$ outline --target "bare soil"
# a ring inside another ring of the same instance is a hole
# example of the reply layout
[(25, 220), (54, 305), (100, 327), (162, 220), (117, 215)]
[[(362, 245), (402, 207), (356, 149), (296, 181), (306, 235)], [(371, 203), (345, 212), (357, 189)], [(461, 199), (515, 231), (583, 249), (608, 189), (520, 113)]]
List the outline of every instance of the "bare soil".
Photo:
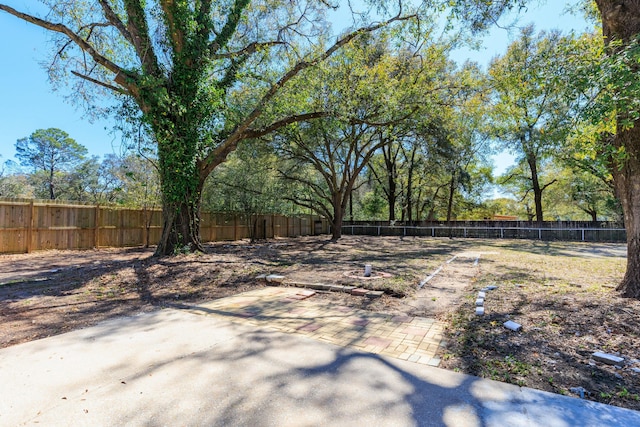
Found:
[[(264, 273), (283, 274), (289, 281), (352, 284), (385, 291), (384, 297), (375, 300), (338, 293), (322, 293), (317, 297), (377, 312), (434, 316), (446, 322), (448, 346), (442, 354), (442, 367), (557, 393), (570, 394), (572, 388), (582, 387), (586, 398), (640, 411), (640, 375), (630, 368), (640, 368), (640, 337), (640, 301), (619, 298), (614, 288), (624, 273), (625, 253), (622, 245), (504, 241), (431, 239), (387, 237), (346, 237), (332, 244), (324, 236), (272, 240), (251, 245), (248, 241), (210, 244), (206, 253), (154, 259), (152, 249), (104, 249), (88, 251), (56, 251), (0, 256), (0, 348), (93, 325), (113, 317), (212, 300), (263, 286), (255, 277)], [(628, 363), (618, 368), (597, 363), (590, 356), (595, 350), (622, 354)], [(476, 291), (490, 284), (499, 288), (487, 294), (485, 317), (474, 315)], [(384, 278), (366, 281), (357, 277), (367, 263), (372, 265), (375, 272), (387, 273)], [(501, 324), (510, 319), (524, 325), (521, 332), (507, 331)], [(418, 283), (441, 266), (441, 271), (418, 291)]]

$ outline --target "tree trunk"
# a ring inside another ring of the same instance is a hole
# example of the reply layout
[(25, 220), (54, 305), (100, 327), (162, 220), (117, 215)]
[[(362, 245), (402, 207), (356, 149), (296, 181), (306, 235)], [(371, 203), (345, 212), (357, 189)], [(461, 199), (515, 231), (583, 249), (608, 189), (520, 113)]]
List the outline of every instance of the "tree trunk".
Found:
[[(438, 186), (430, 202), (430, 206), (429, 211), (426, 218), (427, 221), (434, 221), (435, 219), (436, 201), (438, 197), (438, 193), (440, 192), (441, 186)], [(428, 199), (423, 205), (423, 209), (426, 208), (427, 203), (429, 203)]]
[(196, 251), (205, 252), (200, 240), (200, 230), (199, 199), (197, 203), (185, 203), (173, 204), (165, 203), (163, 207), (163, 229), (161, 238), (155, 253), (156, 256), (171, 255), (179, 253), (196, 252)]
[(453, 201), (455, 190), (456, 172), (454, 171), (451, 178), (449, 191), (449, 195), (447, 211), (447, 216), (446, 220), (449, 226), (449, 231), (448, 236), (451, 240), (453, 237), (453, 232), (450, 221), (451, 223), (453, 205)]
[(450, 223), (452, 216), (453, 202), (455, 191), (456, 173), (454, 172), (451, 177), (450, 183), (448, 203), (447, 210), (447, 214), (446, 221)]
[(352, 222), (354, 221), (353, 208), (353, 192), (350, 192), (349, 195), (349, 207), (350, 221)]
[[(617, 196), (622, 205), (624, 220), (627, 236), (627, 269), (623, 280), (617, 288), (625, 297), (640, 298), (640, 120), (636, 120), (633, 127), (629, 129), (622, 126), (622, 122), (627, 118), (627, 111), (619, 110), (617, 120), (618, 125), (616, 133), (611, 139), (610, 143), (617, 149), (623, 149), (626, 156), (622, 159), (612, 159), (611, 166)], [(604, 41), (608, 48), (607, 55), (615, 56), (627, 45), (634, 42), (640, 32), (640, 3), (636, 0), (596, 0), (602, 19)], [(622, 46), (614, 47), (608, 46), (611, 40), (618, 40), (622, 41)]]
[(344, 213), (344, 209), (340, 203), (334, 203), (333, 210), (333, 218), (331, 219), (332, 235), (331, 241), (335, 242), (339, 240), (342, 236), (341, 231), (343, 221)]
[(159, 170), (161, 182), (163, 203), (163, 228), (162, 235), (155, 252), (156, 256), (172, 255), (178, 253), (204, 251), (200, 238), (200, 213), (201, 193), (205, 177), (201, 177), (196, 162), (192, 160), (195, 158), (196, 144), (179, 141), (171, 140), (167, 143), (158, 143)]
[(48, 184), (49, 190), (49, 196), (50, 200), (54, 200), (55, 198), (54, 185), (53, 179), (54, 181), (54, 171), (52, 166), (49, 172), (49, 180)]
[(624, 221), (627, 237), (627, 268), (623, 280), (617, 288), (625, 297), (636, 298), (640, 299), (640, 148), (638, 144), (640, 140), (640, 124), (636, 123), (635, 128), (620, 131), (614, 138), (613, 142), (616, 147), (623, 146), (628, 154), (621, 168), (617, 166), (613, 167), (613, 175), (616, 188), (616, 193), (622, 206)]
[(415, 157), (417, 150), (417, 146), (414, 146), (412, 150), (408, 172), (407, 179), (407, 186), (406, 195), (407, 203), (406, 201), (407, 216), (407, 220), (411, 225), (413, 210), (412, 212), (413, 204), (412, 198), (413, 196), (413, 175), (415, 167)]
[(384, 158), (386, 172), (388, 189), (385, 193), (386, 193), (388, 203), (389, 221), (391, 222), (396, 220), (395, 213), (397, 198), (397, 167), (396, 163), (398, 152), (399, 151), (393, 152), (393, 144), (389, 144), (386, 146), (382, 147), (383, 158)]
[(543, 222), (542, 194), (542, 189), (540, 185), (539, 180), (537, 168), (537, 160), (534, 155), (529, 154), (527, 157), (527, 161), (530, 168), (531, 175), (532, 189), (534, 193), (534, 198), (536, 220), (540, 226)]
[(395, 165), (387, 162), (388, 191), (389, 213), (389, 221), (395, 221), (395, 214), (397, 195), (397, 186), (395, 174)]

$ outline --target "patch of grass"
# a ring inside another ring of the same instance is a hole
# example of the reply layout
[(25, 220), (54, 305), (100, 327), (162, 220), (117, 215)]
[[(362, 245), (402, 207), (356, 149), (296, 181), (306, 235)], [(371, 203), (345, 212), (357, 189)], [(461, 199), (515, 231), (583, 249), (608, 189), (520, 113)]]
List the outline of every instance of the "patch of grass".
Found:
[(362, 286), (368, 289), (384, 291), (387, 294), (398, 297), (404, 297), (410, 295), (415, 292), (417, 280), (415, 276), (406, 274), (402, 274), (383, 280), (377, 280), (362, 284)]
[(486, 376), (494, 380), (504, 381), (504, 382), (516, 384), (520, 386), (525, 386), (527, 376), (531, 373), (532, 367), (530, 364), (517, 360), (514, 356), (508, 355), (502, 360), (496, 359), (484, 361), (484, 369)]
[(624, 387), (622, 387), (622, 388), (616, 395), (621, 398), (628, 398), (630, 395), (629, 391)]

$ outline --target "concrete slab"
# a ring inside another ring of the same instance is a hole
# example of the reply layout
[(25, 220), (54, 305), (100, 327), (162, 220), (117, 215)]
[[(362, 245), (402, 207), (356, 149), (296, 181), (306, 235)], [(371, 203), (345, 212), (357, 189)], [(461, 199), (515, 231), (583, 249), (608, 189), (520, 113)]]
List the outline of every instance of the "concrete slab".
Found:
[(320, 342), (299, 335), (282, 333), (245, 323), (234, 323), (217, 316), (203, 316), (180, 310), (167, 309), (132, 317), (115, 319), (97, 326), (0, 350), (0, 425), (10, 426), (36, 423), (49, 426), (85, 425), (116, 426), (204, 425), (213, 426), (299, 426), (303, 425), (378, 426), (601, 426), (640, 425), (640, 413), (578, 399), (514, 386)]

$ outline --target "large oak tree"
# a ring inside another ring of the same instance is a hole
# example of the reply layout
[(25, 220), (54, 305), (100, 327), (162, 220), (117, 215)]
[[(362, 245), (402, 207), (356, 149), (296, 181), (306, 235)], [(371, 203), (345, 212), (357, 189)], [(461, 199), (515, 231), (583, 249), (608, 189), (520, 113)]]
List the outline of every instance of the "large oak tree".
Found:
[[(290, 123), (325, 116), (324, 111), (287, 109), (265, 113), (269, 105), (292, 78), (324, 61), (359, 36), (416, 16), (412, 13), (405, 13), (400, 3), (394, 5), (395, 13), (385, 6), (387, 18), (343, 34), (319, 49), (317, 42), (326, 31), (325, 10), (335, 8), (327, 2), (311, 0), (301, 2), (234, 0), (224, 1), (202, 0), (128, 0), (64, 1), (45, 0), (46, 13), (39, 17), (0, 3), (0, 10), (50, 31), (56, 44), (51, 68), (56, 78), (72, 74), (77, 80), (116, 96), (156, 144), (162, 192), (164, 227), (156, 254), (163, 255), (179, 250), (202, 250), (199, 234), (199, 211), (202, 188), (207, 177), (243, 140), (260, 137)], [(241, 97), (242, 105), (234, 104), (234, 95), (247, 89), (252, 95)], [(91, 95), (81, 88), (76, 92), (91, 103)]]

